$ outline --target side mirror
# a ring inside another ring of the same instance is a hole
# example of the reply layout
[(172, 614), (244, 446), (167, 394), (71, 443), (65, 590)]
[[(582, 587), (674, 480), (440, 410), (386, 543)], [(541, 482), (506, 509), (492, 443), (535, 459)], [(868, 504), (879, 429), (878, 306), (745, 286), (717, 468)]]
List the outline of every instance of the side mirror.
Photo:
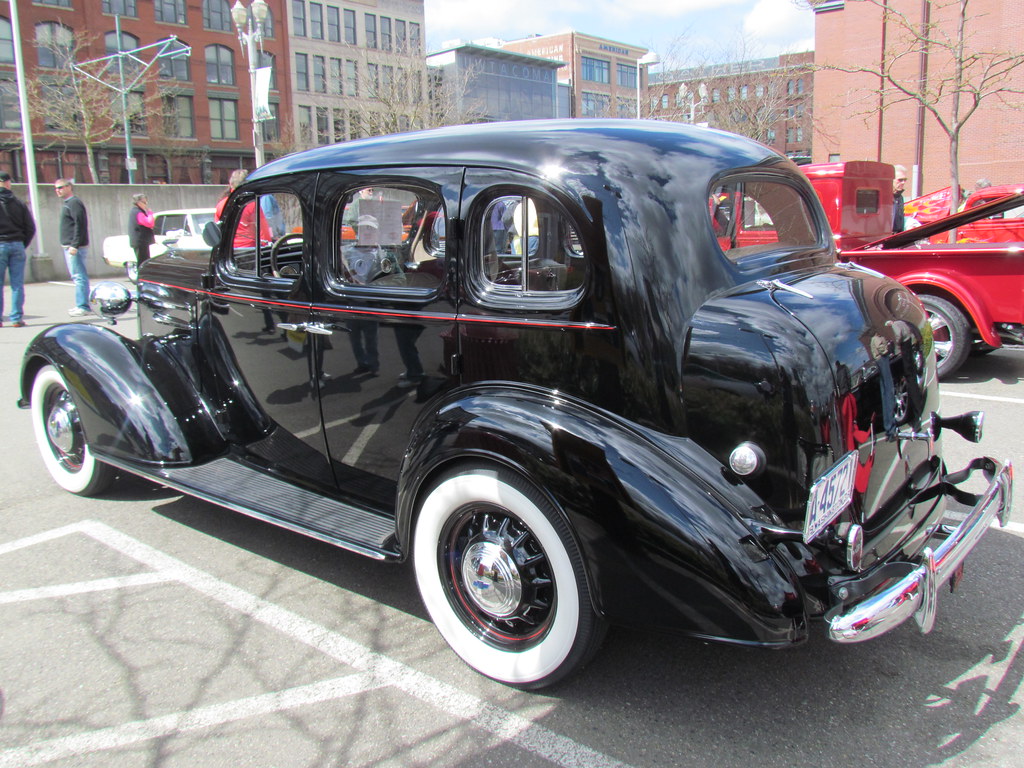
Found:
[(203, 227), (202, 235), (204, 242), (212, 248), (219, 244), (221, 237), (221, 231), (220, 226), (217, 222), (211, 221)]

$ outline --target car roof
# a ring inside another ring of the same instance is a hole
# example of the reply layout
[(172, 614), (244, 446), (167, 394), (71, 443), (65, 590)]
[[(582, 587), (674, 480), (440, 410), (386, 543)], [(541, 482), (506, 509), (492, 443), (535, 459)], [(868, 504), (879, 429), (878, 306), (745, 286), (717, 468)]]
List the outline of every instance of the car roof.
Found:
[(717, 130), (661, 121), (613, 119), (577, 119), (569, 120), (533, 120), (453, 126), (417, 132), (394, 134), (324, 146), (276, 159), (249, 174), (246, 183), (285, 174), (321, 170), (369, 167), (452, 166), (504, 168), (538, 176), (546, 175), (544, 170), (556, 168), (584, 176), (600, 173), (599, 168), (611, 165), (618, 169), (634, 167), (634, 159), (656, 166), (658, 159), (677, 154), (701, 163), (702, 172), (709, 175), (725, 169), (788, 161), (769, 148), (753, 140)]
[(197, 208), (161, 210), (154, 213), (155, 216), (173, 215), (192, 214), (215, 214), (215, 207), (210, 207), (208, 208)]

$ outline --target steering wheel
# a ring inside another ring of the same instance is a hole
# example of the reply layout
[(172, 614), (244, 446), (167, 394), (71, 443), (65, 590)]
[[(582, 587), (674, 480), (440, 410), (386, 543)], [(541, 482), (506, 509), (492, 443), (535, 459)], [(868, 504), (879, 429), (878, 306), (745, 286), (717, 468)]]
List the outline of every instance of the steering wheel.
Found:
[(274, 241), (270, 249), (270, 263), (272, 274), (279, 274), (282, 276), (298, 276), (300, 269), (292, 264), (286, 265), (287, 272), (283, 272), (279, 270), (277, 261), (279, 252), (282, 246), (287, 242), (293, 240), (301, 241), (303, 237), (303, 233), (287, 233)]

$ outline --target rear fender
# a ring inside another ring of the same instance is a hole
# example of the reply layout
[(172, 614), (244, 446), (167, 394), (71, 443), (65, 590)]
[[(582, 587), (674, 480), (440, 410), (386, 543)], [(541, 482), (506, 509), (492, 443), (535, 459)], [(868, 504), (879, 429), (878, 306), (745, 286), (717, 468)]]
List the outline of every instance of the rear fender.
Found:
[(682, 632), (711, 639), (763, 645), (788, 645), (806, 638), (806, 624), (801, 587), (791, 569), (760, 543), (742, 517), (758, 500), (746, 487), (729, 485), (719, 464), (688, 440), (660, 440), (607, 414), (562, 397), (555, 403), (550, 393), (496, 385), (452, 394), (416, 428), (402, 474), (397, 528), (402, 550), (408, 553), (419, 499), (428, 491), (435, 476), (461, 463), (495, 463), (514, 469), (533, 482), (569, 522), (584, 556), (595, 609), (612, 622)]
[(209, 410), (198, 393), (196, 383), (179, 361), (173, 341), (150, 339), (140, 343), (126, 338), (106, 328), (83, 324), (53, 326), (35, 338), (26, 350), (21, 377), (22, 404), (29, 404), (34, 377), (44, 365), (52, 365), (60, 372), (77, 407), (86, 439), (96, 457), (138, 464), (187, 465), (223, 451), (226, 445), (215, 426)]
[(894, 276), (900, 282), (918, 294), (930, 294), (949, 298), (967, 314), (969, 321), (985, 343), (994, 347), (1002, 347), (1002, 342), (994, 328), (994, 320), (986, 305), (974, 297), (985, 296), (986, 292), (983, 288), (974, 286), (970, 279), (961, 275), (954, 280), (941, 273), (925, 272)]

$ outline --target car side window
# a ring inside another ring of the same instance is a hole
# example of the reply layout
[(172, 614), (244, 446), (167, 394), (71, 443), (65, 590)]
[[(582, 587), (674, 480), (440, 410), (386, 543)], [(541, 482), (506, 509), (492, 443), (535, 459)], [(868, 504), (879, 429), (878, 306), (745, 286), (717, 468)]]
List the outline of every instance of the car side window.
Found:
[(161, 217), (157, 216), (156, 229), (158, 235), (165, 235), (176, 232), (183, 232), (187, 234), (186, 218), (184, 214), (168, 214)]
[(795, 188), (777, 181), (756, 178), (730, 180), (715, 187), (709, 195), (708, 210), (713, 230), (720, 246), (727, 257), (735, 261), (747, 256), (780, 248), (807, 248), (820, 246), (822, 239), (807, 203)]
[(503, 195), (490, 202), (484, 210), (480, 229), (483, 284), (486, 290), (545, 295), (574, 292), (582, 286), (585, 272), (584, 254), (578, 232), (567, 216), (555, 203), (537, 195)]
[(240, 213), (234, 220), (231, 240), (232, 246), (229, 267), (237, 275), (265, 278), (295, 278), (301, 274), (304, 243), (302, 212), (300, 201), (292, 192), (274, 192), (255, 195), (243, 202)]
[(446, 217), (444, 205), (440, 197), (432, 191), (387, 185), (365, 186), (352, 191), (343, 198), (338, 218), (335, 272), (344, 284), (385, 289), (404, 288), (435, 290), (443, 282), (445, 249)]

